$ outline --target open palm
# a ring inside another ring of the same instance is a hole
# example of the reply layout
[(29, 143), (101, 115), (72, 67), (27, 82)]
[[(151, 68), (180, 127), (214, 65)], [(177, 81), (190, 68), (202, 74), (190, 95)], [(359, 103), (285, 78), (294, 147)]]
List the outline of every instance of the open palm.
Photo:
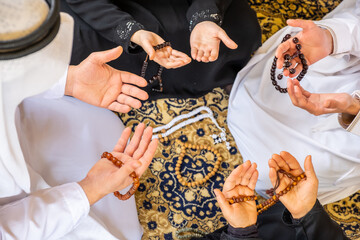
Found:
[(191, 51), (191, 55), (193, 59), (201, 62), (211, 62), (217, 60), (219, 54), (220, 42), (222, 41), (228, 48), (233, 49), (237, 49), (237, 44), (232, 40), (230, 38), (223, 29), (216, 24), (210, 21), (203, 21), (205, 22), (198, 23), (192, 31), (190, 38)]
[(140, 108), (141, 104), (140, 100), (146, 100), (149, 94), (137, 87), (145, 87), (147, 84), (146, 80), (134, 74), (128, 72), (116, 70), (108, 65), (106, 63), (120, 57), (123, 48), (119, 47), (106, 51), (93, 53), (78, 65), (76, 66), (70, 66), (69, 70), (66, 94), (73, 96), (87, 103), (100, 107), (107, 108), (114, 111), (125, 113), (131, 110), (131, 108)]
[(302, 88), (299, 83), (296, 79), (288, 79), (287, 87), (289, 96), (293, 104), (298, 107), (303, 109), (316, 116), (324, 114), (333, 113), (348, 113), (354, 115), (358, 113), (359, 109), (358, 102), (347, 93), (323, 93), (319, 94), (315, 93), (311, 93)]
[[(306, 179), (301, 181), (288, 192), (280, 197), (279, 199), (289, 211), (294, 218), (300, 218), (307, 214), (306, 213), (310, 211), (316, 202), (318, 185), (318, 180), (315, 174), (313, 166), (311, 160), (311, 156), (307, 156), (305, 160), (305, 169)], [(270, 166), (269, 176), (272, 184), (275, 186), (277, 177), (277, 172), (280, 168), (294, 176), (299, 176), (303, 171), (299, 163), (290, 153), (284, 151), (279, 154), (273, 154), (271, 159), (269, 161), (269, 168)], [(285, 189), (293, 181), (283, 174), (279, 172), (280, 183), (276, 191), (277, 193)]]
[(224, 216), (231, 226), (236, 228), (241, 227), (243, 228), (255, 224), (257, 220), (257, 216), (256, 205), (255, 201), (247, 201), (230, 205), (226, 199), (239, 196), (250, 196), (254, 195), (254, 191), (258, 176), (258, 172), (256, 168), (257, 167), (255, 163), (251, 164), (250, 161), (246, 161), (246, 162), (235, 169), (226, 180), (224, 186), (222, 193), (218, 190), (215, 191), (219, 204)]

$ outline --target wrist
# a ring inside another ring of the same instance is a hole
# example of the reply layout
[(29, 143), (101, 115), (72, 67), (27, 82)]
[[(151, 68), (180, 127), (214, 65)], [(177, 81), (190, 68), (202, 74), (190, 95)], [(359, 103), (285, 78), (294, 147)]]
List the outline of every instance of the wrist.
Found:
[(98, 201), (106, 195), (107, 194), (101, 194), (103, 193), (99, 192), (99, 189), (95, 187), (95, 183), (94, 185), (91, 180), (87, 177), (85, 178), (79, 182), (77, 183), (81, 186), (87, 197), (90, 205), (92, 205)]
[(300, 206), (302, 207), (298, 210), (300, 211), (290, 211), (289, 209), (289, 213), (290, 212), (293, 219), (300, 219), (304, 217), (307, 213), (311, 211), (311, 210), (314, 206), (316, 203), (316, 199), (310, 203), (309, 204), (305, 206)]
[(76, 73), (75, 75), (76, 67), (77, 66), (70, 65), (68, 69), (67, 77), (66, 81), (65, 90), (65, 95), (69, 96), (73, 96), (73, 92), (75, 80)]
[(136, 44), (141, 46), (141, 35), (146, 31), (144, 30), (139, 30), (135, 32), (130, 39), (130, 41)]
[(322, 30), (324, 31), (326, 38), (325, 36), (326, 42), (326, 46), (328, 46), (327, 51), (327, 55), (331, 55), (333, 53), (334, 49), (334, 44), (333, 37), (331, 33), (328, 29), (327, 30), (326, 28)]
[(250, 216), (247, 218), (242, 217), (239, 222), (229, 221), (229, 225), (233, 228), (246, 228), (251, 226), (256, 225), (257, 219), (257, 215), (253, 216), (255, 217), (250, 217)]
[(348, 109), (347, 108), (345, 113), (349, 114), (354, 116), (358, 114), (360, 110), (360, 99), (359, 99), (356, 96), (352, 97), (352, 102)]

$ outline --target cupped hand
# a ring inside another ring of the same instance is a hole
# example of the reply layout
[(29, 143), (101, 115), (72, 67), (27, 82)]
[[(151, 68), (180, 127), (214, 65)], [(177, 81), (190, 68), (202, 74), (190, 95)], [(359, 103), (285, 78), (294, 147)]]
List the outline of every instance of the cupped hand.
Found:
[(129, 176), (134, 171), (139, 178), (143, 174), (148, 167), (155, 153), (157, 147), (158, 141), (157, 139), (151, 140), (152, 134), (152, 128), (150, 127), (145, 128), (145, 124), (139, 124), (136, 129), (134, 135), (129, 144), (127, 144), (131, 133), (131, 129), (127, 128), (124, 130), (115, 147), (111, 154), (125, 164), (120, 168), (116, 167), (112, 162), (105, 158), (100, 159), (91, 169), (83, 180), (78, 183), (81, 185), (84, 190), (89, 200), (90, 204), (92, 204), (96, 202), (106, 195), (113, 192), (122, 190), (128, 186), (133, 182), (133, 178)]
[(155, 51), (154, 47), (165, 42), (161, 37), (154, 33), (149, 31), (144, 30), (140, 30), (135, 32), (131, 38), (131, 41), (142, 47), (147, 54), (149, 55), (149, 59), (154, 61), (164, 67), (168, 69), (177, 68), (184, 66), (191, 62), (191, 58), (186, 55), (186, 54), (176, 50), (169, 46), (163, 48)]
[(146, 80), (134, 74), (128, 72), (116, 70), (108, 65), (106, 63), (115, 59), (121, 55), (122, 51), (121, 46), (113, 49), (101, 52), (95, 52), (91, 54), (83, 61), (78, 66), (69, 66), (67, 81), (65, 90), (65, 94), (76, 98), (92, 105), (109, 109), (113, 111), (124, 113), (129, 112), (133, 108), (140, 108), (142, 104), (139, 100), (144, 100), (148, 99), (148, 94), (143, 90), (137, 87), (144, 87), (148, 84)]
[(245, 163), (237, 167), (230, 175), (226, 180), (224, 185), (223, 192), (217, 189), (214, 190), (220, 207), (226, 219), (231, 226), (235, 228), (242, 228), (256, 224), (257, 218), (257, 212), (255, 200), (253, 201), (246, 201), (239, 203), (235, 203), (230, 205), (226, 198), (230, 198), (240, 196), (250, 196), (254, 195), (254, 191), (255, 187), (258, 177), (258, 172), (256, 168), (257, 167), (255, 163), (251, 164), (250, 160), (245, 162)]
[(216, 24), (210, 21), (204, 21), (196, 25), (191, 33), (190, 39), (191, 51), (191, 55), (193, 59), (199, 62), (212, 62), (218, 59), (219, 53), (219, 49), (221, 40), (227, 47), (231, 49), (235, 49), (239, 46), (232, 40), (230, 38), (223, 29)]
[(311, 93), (305, 90), (301, 87), (299, 82), (295, 79), (288, 79), (287, 86), (288, 93), (291, 100), (294, 105), (307, 111), (312, 114), (316, 115), (316, 116), (324, 114), (335, 113), (346, 113), (352, 115), (357, 115), (360, 109), (360, 103), (347, 93), (323, 93), (319, 94), (315, 93)]
[[(301, 51), (304, 55), (307, 62), (307, 65), (311, 65), (332, 53), (333, 49), (333, 41), (331, 33), (327, 29), (321, 28), (314, 23), (313, 21), (309, 20), (294, 19), (290, 19), (286, 21), (289, 26), (302, 28), (303, 30), (283, 43), (279, 45), (276, 51), (276, 57), (278, 58), (277, 65), (279, 69), (283, 67), (284, 59), (284, 55), (288, 54), (292, 55), (297, 51), (295, 47), (297, 45), (293, 42), (293, 38), (296, 37), (299, 39), (299, 44), (302, 46)], [(301, 60), (297, 57), (291, 61), (293, 67), (297, 62), (298, 64), (296, 68), (295, 67), (296, 72), (294, 74), (290, 74), (288, 70), (284, 70), (284, 75), (292, 78), (299, 74), (302, 68)]]
[[(289, 211), (294, 218), (298, 219), (304, 216), (312, 209), (315, 204), (317, 198), (318, 184), (318, 180), (316, 176), (310, 155), (306, 157), (304, 164), (306, 177), (306, 178), (302, 180), (288, 192), (280, 197), (279, 199)], [(288, 152), (283, 151), (279, 154), (273, 154), (271, 159), (269, 161), (269, 165), (270, 169), (269, 174), (270, 180), (273, 186), (275, 186), (277, 179), (277, 172), (280, 168), (294, 176), (299, 176), (303, 171), (300, 165), (296, 159)], [(277, 193), (285, 189), (292, 181), (288, 177), (281, 173), (279, 173), (280, 183), (276, 191)]]

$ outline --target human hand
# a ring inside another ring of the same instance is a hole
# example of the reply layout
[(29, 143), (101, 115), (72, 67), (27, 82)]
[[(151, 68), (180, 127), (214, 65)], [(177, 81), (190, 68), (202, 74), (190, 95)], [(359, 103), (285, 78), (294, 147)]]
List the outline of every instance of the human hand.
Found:
[[(279, 199), (289, 211), (292, 214), (293, 218), (298, 219), (306, 215), (313, 207), (315, 203), (317, 198), (318, 184), (318, 180), (315, 173), (310, 154), (306, 158), (304, 163), (306, 178), (302, 180), (288, 192), (280, 197)], [(270, 168), (269, 175), (272, 185), (275, 186), (277, 178), (277, 172), (280, 168), (294, 176), (299, 176), (303, 171), (300, 165), (296, 159), (288, 152), (282, 151), (279, 155), (274, 153), (269, 161), (269, 166)], [(285, 189), (292, 181), (288, 177), (279, 172), (280, 182), (279, 186), (276, 191), (277, 193)]]
[(239, 203), (235, 203), (230, 205), (226, 198), (231, 198), (234, 196), (250, 196), (254, 195), (254, 191), (255, 187), (258, 177), (258, 172), (256, 168), (257, 167), (256, 163), (251, 164), (250, 160), (245, 162), (245, 163), (239, 166), (234, 170), (226, 180), (224, 185), (223, 192), (217, 189), (214, 190), (220, 207), (226, 219), (231, 226), (235, 228), (244, 228), (256, 224), (257, 218), (257, 212), (256, 205), (255, 201), (246, 201)]
[[(304, 54), (307, 65), (311, 65), (332, 53), (333, 49), (333, 41), (331, 33), (326, 29), (321, 28), (314, 23), (313, 21), (309, 20), (294, 19), (290, 19), (286, 21), (288, 25), (294, 27), (299, 27), (303, 29), (302, 31), (298, 33), (293, 37), (281, 44), (279, 46), (276, 51), (276, 56), (278, 59), (277, 64), (277, 68), (282, 68), (284, 63), (284, 55), (287, 54), (293, 55), (297, 51), (293, 42), (293, 38), (297, 37), (302, 47), (300, 51)], [(297, 71), (293, 74), (290, 74), (288, 70), (284, 70), (284, 75), (292, 78), (298, 75), (302, 68), (301, 60), (297, 57), (290, 61), (294, 67), (298, 63), (295, 69)]]
[(136, 129), (132, 139), (128, 145), (127, 143), (131, 133), (131, 129), (127, 128), (124, 130), (113, 151), (111, 154), (125, 164), (120, 169), (117, 167), (110, 161), (105, 158), (100, 159), (91, 169), (83, 180), (79, 182), (80, 186), (82, 187), (88, 198), (90, 205), (95, 203), (106, 195), (110, 193), (124, 189), (133, 182), (133, 178), (129, 176), (133, 171), (139, 177), (143, 174), (149, 165), (155, 153), (158, 143), (157, 139), (151, 140), (152, 136), (152, 128), (150, 127), (145, 128), (145, 124), (139, 124)]
[(355, 100), (352, 96), (346, 93), (323, 93), (321, 94), (311, 93), (305, 90), (301, 87), (299, 82), (295, 79), (288, 79), (287, 86), (289, 96), (293, 104), (294, 105), (307, 111), (312, 114), (316, 115), (316, 116), (324, 114), (333, 113), (346, 113), (352, 115), (356, 115), (360, 110), (360, 105), (359, 101)]
[(144, 30), (140, 30), (135, 32), (131, 38), (131, 41), (142, 47), (147, 54), (149, 55), (149, 59), (154, 61), (164, 67), (168, 69), (177, 68), (184, 66), (191, 62), (191, 58), (186, 55), (186, 54), (176, 50), (172, 49), (172, 47), (168, 46), (156, 51), (154, 49), (155, 46), (161, 44), (165, 42), (161, 37), (154, 33), (149, 31)]
[(235, 49), (239, 46), (232, 40), (230, 38), (223, 29), (216, 24), (210, 21), (204, 21), (196, 25), (191, 33), (190, 39), (191, 51), (191, 55), (193, 59), (199, 62), (212, 62), (218, 59), (220, 42), (221, 40), (229, 49)]
[(129, 112), (132, 106), (134, 108), (141, 108), (141, 102), (137, 99), (144, 100), (148, 99), (148, 94), (136, 86), (144, 87), (148, 84), (146, 80), (134, 74), (123, 71), (116, 70), (105, 63), (116, 59), (122, 54), (122, 47), (118, 47), (113, 49), (101, 52), (95, 52), (91, 54), (83, 61), (78, 66), (69, 66), (67, 81), (65, 90), (65, 94), (76, 98), (90, 104), (100, 107), (107, 108), (113, 111), (124, 113)]

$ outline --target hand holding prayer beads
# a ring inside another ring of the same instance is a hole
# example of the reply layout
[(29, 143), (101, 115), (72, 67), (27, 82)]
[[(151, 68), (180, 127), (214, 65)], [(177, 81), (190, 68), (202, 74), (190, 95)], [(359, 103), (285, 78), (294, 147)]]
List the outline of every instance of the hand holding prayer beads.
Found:
[[(297, 37), (293, 37), (292, 41), (295, 45), (296, 51), (291, 56), (288, 52), (284, 56), (284, 60), (282, 73), (278, 74), (275, 78), (276, 73), (277, 63), (278, 58), (274, 56), (274, 58), (270, 73), (271, 80), (276, 90), (277, 90), (281, 93), (287, 93), (287, 88), (283, 88), (279, 86), (277, 80), (282, 80), (283, 76), (283, 74), (287, 74), (288, 71), (291, 75), (294, 75), (300, 67), (301, 64), (302, 68), (301, 72), (297, 75), (296, 79), (300, 82), (303, 78), (307, 72), (308, 68), (307, 62), (303, 53), (300, 51), (302, 47)], [(291, 34), (287, 34), (283, 39), (282, 42), (285, 42), (291, 38)], [(300, 63), (296, 62), (295, 59), (299, 58)]]
[[(128, 199), (135, 193), (138, 188), (140, 184), (139, 179), (134, 171), (130, 175), (133, 179), (134, 182), (133, 185), (127, 193), (123, 195), (119, 193), (119, 191), (114, 192), (115, 197), (116, 197), (120, 200), (126, 200)], [(104, 152), (101, 157), (104, 158), (105, 158), (112, 162), (116, 167), (121, 168), (123, 164), (121, 161), (114, 157), (111, 153), (105, 152)]]
[[(139, 186), (139, 177), (145, 172), (151, 161), (155, 153), (158, 143), (157, 139), (151, 140), (152, 134), (152, 128), (141, 123), (136, 127), (134, 135), (130, 141), (129, 140), (131, 132), (131, 128), (125, 128), (122, 134), (114, 148), (112, 153), (105, 152), (100, 159), (89, 172), (85, 179), (84, 179), (78, 183), (83, 187), (91, 205), (109, 193), (114, 192), (115, 196), (121, 200), (125, 200), (131, 197)], [(129, 192), (123, 195), (117, 192), (129, 186), (133, 181), (133, 185), (129, 191)]]
[(279, 192), (272, 195), (271, 197), (261, 204), (257, 205), (257, 210), (259, 215), (260, 214), (274, 205), (279, 201), (280, 197), (284, 196), (287, 193), (292, 190), (293, 187), (297, 185), (300, 181), (306, 177), (305, 173), (303, 173), (296, 177), (291, 174), (284, 171), (285, 170), (280, 169), (277, 173), (278, 178), (277, 179), (277, 183), (274, 187), (273, 190), (275, 192), (278, 188), (280, 180), (279, 177), (279, 173), (281, 173), (285, 175), (293, 181), (285, 188)]
[[(299, 42), (301, 42), (301, 49), (302, 53), (306, 56), (307, 65), (311, 65), (332, 53), (333, 49), (333, 41), (331, 33), (325, 28), (317, 26), (313, 21), (309, 20), (294, 19), (290, 19), (286, 21), (288, 25), (294, 27), (299, 27), (303, 29), (301, 32), (297, 33), (294, 37), (298, 38)], [(281, 68), (284, 62), (284, 54), (287, 53), (291, 54), (297, 51), (296, 46), (291, 40), (281, 43), (277, 48), (275, 56), (278, 58), (278, 68)]]
[[(294, 218), (301, 218), (308, 212), (311, 210), (315, 203), (317, 198), (318, 184), (318, 180), (315, 174), (310, 155), (306, 157), (304, 163), (306, 178), (302, 178), (303, 171), (298, 161), (288, 152), (283, 151), (279, 154), (273, 154), (269, 162), (270, 171), (269, 172), (269, 177), (274, 187), (277, 186), (276, 194), (278, 194), (289, 186), (293, 182), (295, 178), (290, 178), (289, 175), (279, 172), (280, 169), (296, 177), (297, 183), (292, 186), (292, 190), (283, 194), (280, 200), (289, 211)], [(305, 180), (302, 181), (298, 181), (299, 177)]]
[[(184, 53), (173, 49), (170, 45), (164, 46), (161, 45), (165, 42), (160, 36), (153, 32), (144, 30), (137, 30), (131, 38), (131, 42), (136, 44), (142, 47), (149, 57), (149, 59), (168, 69), (177, 68), (186, 65), (191, 62), (191, 58)], [(154, 46), (159, 46), (155, 49)]]
[[(161, 77), (163, 70), (164, 67), (161, 65), (159, 65), (157, 74), (152, 77), (149, 81), (150, 84), (158, 84), (158, 86), (159, 87), (155, 88), (153, 86), (152, 91), (157, 92), (163, 92), (163, 88), (162, 77)], [(148, 60), (149, 56), (147, 55), (143, 63), (141, 71), (141, 77), (145, 78), (146, 71), (148, 66)], [(171, 47), (171, 46), (170, 42), (166, 42), (162, 43), (153, 47), (155, 51), (160, 50), (163, 48), (167, 47)]]
[(214, 191), (216, 195), (218, 203), (224, 215), (224, 216), (231, 226), (235, 227), (239, 227), (243, 228), (255, 224), (257, 220), (257, 214), (255, 201), (257, 197), (254, 195), (254, 191), (258, 176), (257, 166), (254, 162), (252, 165), (250, 161), (246, 161), (246, 162), (237, 167), (229, 176), (226, 180), (222, 192), (217, 189)]
[[(277, 172), (277, 179), (275, 185), (273, 189), (271, 189), (274, 194), (268, 199), (263, 203), (256, 206), (258, 214), (262, 213), (263, 212), (272, 206), (278, 201), (280, 197), (289, 192), (293, 187), (297, 185), (299, 181), (300, 181), (306, 177), (304, 173), (302, 173), (298, 176), (296, 176), (296, 177), (280, 168)], [(254, 195), (236, 195), (226, 199), (230, 205), (231, 204), (242, 203), (248, 201), (254, 201), (258, 198)], [(279, 173), (283, 174), (293, 181), (287, 186), (276, 194), (275, 192), (278, 188), (280, 184), (280, 182)]]

